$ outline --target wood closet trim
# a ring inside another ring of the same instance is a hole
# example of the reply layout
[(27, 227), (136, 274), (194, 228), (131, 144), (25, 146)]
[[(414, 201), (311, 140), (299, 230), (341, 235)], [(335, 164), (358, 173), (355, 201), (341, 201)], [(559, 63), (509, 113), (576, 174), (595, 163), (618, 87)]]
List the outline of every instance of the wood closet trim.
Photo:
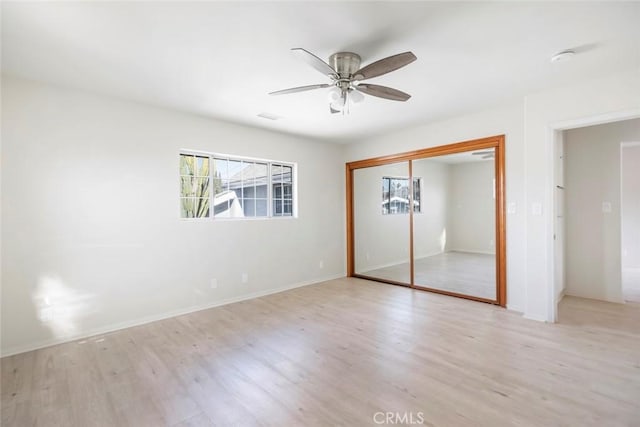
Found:
[[(506, 280), (506, 228), (505, 205), (505, 135), (493, 136), (411, 151), (350, 162), (346, 163), (346, 223), (347, 273), (347, 277), (358, 277), (393, 284), (400, 284), (400, 283), (382, 279), (369, 277), (355, 273), (354, 255), (353, 192), (353, 170), (405, 161), (409, 161), (410, 178), (414, 177), (411, 172), (412, 166), (411, 161), (425, 158), (476, 150), (495, 148), (496, 209), (496, 300), (490, 300), (483, 298), (443, 291), (415, 285), (413, 270), (413, 257), (410, 258), (411, 272), (411, 287), (432, 292), (495, 304), (505, 307), (507, 299)], [(410, 253), (413, 253), (413, 213), (410, 209), (410, 230), (411, 242)]]

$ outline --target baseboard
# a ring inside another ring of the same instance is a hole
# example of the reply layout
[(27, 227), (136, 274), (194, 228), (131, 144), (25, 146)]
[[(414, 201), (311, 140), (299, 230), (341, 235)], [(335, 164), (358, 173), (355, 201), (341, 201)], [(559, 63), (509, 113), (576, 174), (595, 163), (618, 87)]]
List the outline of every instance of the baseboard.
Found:
[(564, 296), (574, 297), (604, 302), (610, 303), (621, 304), (625, 304), (625, 300), (624, 297), (616, 298), (608, 298), (604, 296), (599, 295), (595, 295), (595, 296), (590, 294), (586, 295), (582, 295), (575, 293), (564, 293), (563, 297)]
[(445, 253), (449, 251), (442, 251), (438, 252), (435, 252), (424, 254), (415, 255), (415, 259), (421, 259), (439, 255), (440, 255)]
[[(489, 255), (494, 255), (495, 257), (495, 252), (486, 252), (470, 250), (456, 249), (451, 249), (446, 251), (436, 252), (424, 254), (415, 255), (415, 259), (422, 259), (443, 254), (445, 253), (454, 252), (467, 253)], [(399, 265), (408, 263), (410, 261), (408, 260), (402, 260), (366, 267), (366, 271), (362, 271), (358, 274), (365, 274), (370, 271), (375, 270), (386, 268)]]
[(519, 313), (523, 314), (522, 313), (525, 311), (519, 306), (515, 305), (511, 305), (507, 304), (506, 307), (507, 310)]
[(403, 260), (391, 262), (390, 263), (380, 264), (368, 267), (367, 266), (365, 271), (362, 271), (355, 273), (357, 274), (366, 274), (366, 272), (371, 272), (369, 271), (376, 270), (386, 268), (403, 264), (408, 264), (408, 258), (407, 260)]
[(128, 328), (183, 315), (216, 307), (261, 297), (327, 281), (345, 277), (345, 274), (337, 274), (280, 287), (251, 293), (204, 304), (193, 306), (172, 311), (106, 326), (101, 328), (97, 328), (78, 334), (66, 337), (43, 340), (29, 345), (11, 348), (1, 352), (0, 357), (7, 357), (52, 346), (114, 332)]
[(546, 322), (548, 321), (546, 317), (542, 315), (536, 314), (529, 314), (525, 313), (522, 317), (526, 319), (542, 322)]
[(494, 255), (495, 257), (495, 252), (487, 251), (470, 250), (464, 249), (450, 249), (446, 252), (455, 252), (468, 253), (477, 254), (490, 255)]

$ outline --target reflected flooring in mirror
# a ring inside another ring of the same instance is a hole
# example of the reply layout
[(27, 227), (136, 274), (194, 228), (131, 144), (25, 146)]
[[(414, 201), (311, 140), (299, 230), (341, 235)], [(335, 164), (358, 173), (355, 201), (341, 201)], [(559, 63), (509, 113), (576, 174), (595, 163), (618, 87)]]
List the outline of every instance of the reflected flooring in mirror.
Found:
[[(496, 272), (495, 255), (453, 251), (416, 259), (414, 264), (415, 284), (435, 289), (467, 295), (494, 300), (496, 299)], [(391, 266), (359, 273), (366, 276), (401, 282), (410, 283), (409, 263), (402, 263)]]

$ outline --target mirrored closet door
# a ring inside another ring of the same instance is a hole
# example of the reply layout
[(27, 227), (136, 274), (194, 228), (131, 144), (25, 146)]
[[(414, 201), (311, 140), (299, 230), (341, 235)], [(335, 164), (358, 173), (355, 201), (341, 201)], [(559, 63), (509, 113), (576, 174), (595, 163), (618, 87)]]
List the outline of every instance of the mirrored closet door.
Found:
[(384, 280), (409, 286), (411, 284), (409, 214), (411, 198), (409, 193), (411, 189), (409, 181), (409, 162), (405, 161), (353, 170), (353, 206), (355, 245), (355, 272), (360, 276)]
[(496, 203), (495, 180), (495, 149), (491, 148), (412, 160), (413, 179), (420, 183), (423, 203), (421, 211), (414, 214), (413, 238), (414, 246), (414, 282), (416, 286), (458, 295), (472, 296), (487, 301), (497, 301), (496, 262), (496, 236), (495, 217)]
[(504, 136), (496, 136), (371, 159), (347, 163), (347, 265), (348, 275), (506, 306), (506, 278), (504, 188)]

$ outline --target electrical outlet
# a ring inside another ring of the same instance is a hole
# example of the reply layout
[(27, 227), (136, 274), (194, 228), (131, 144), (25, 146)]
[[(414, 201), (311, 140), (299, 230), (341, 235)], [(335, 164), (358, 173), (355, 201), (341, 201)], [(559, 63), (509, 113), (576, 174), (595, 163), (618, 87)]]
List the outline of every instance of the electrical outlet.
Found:
[(216, 289), (218, 286), (218, 282), (216, 278), (212, 278), (210, 281), (210, 288), (212, 289)]
[(319, 264), (319, 268), (322, 269), (324, 268), (324, 261), (322, 260), (320, 260)]
[(242, 283), (248, 283), (249, 277), (248, 278), (248, 273), (242, 273), (241, 277)]

